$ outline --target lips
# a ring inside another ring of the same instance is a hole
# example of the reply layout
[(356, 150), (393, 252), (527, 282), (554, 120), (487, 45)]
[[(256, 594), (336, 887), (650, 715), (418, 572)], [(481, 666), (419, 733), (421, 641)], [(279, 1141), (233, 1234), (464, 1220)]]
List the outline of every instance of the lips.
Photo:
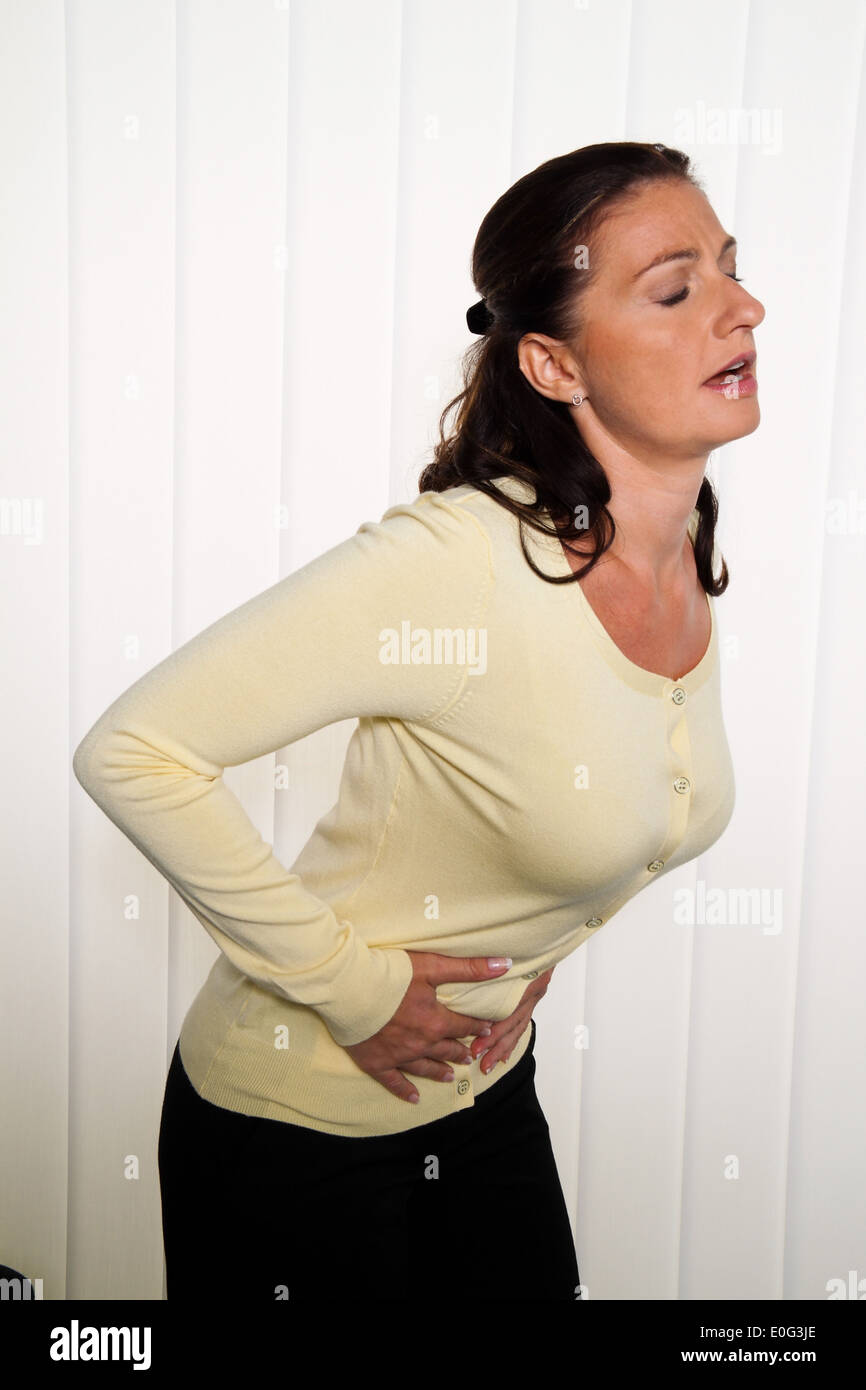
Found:
[(707, 378), (705, 384), (716, 379), (733, 370), (741, 363), (744, 364), (739, 369), (744, 373), (749, 372), (754, 364), (756, 359), (756, 350), (749, 350), (731, 358), (728, 363), (718, 369), (711, 377)]

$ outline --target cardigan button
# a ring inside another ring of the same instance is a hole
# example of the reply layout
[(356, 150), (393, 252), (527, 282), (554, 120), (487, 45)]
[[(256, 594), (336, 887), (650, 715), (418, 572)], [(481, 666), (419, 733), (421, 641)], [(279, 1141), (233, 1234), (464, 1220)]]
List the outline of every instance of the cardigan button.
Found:
[(524, 975), (522, 978), (526, 980), (531, 980), (537, 978), (540, 972), (535, 970)]
[(457, 1084), (457, 1091), (459, 1095), (463, 1095), (467, 1093), (470, 1088), (470, 1082), (466, 1079), (461, 1079)]
[(673, 786), (678, 793), (682, 794), (688, 791), (691, 784), (688, 778), (681, 776), (674, 781)]
[(648, 870), (652, 872), (655, 872), (663, 868), (665, 862), (657, 859), (650, 862), (647, 866)]
[(604, 920), (599, 917), (595, 916), (587, 920), (585, 924), (587, 928), (596, 928), (602, 925)]
[(675, 687), (671, 693), (671, 697), (674, 703), (681, 706), (685, 701), (687, 697), (687, 692), (681, 687)]

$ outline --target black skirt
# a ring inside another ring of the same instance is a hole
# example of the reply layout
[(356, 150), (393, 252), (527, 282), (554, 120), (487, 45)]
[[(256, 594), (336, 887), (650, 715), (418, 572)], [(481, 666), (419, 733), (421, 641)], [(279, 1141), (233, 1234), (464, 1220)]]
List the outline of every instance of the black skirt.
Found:
[(257, 1304), (288, 1300), (368, 1301), (448, 1296), (465, 1289), (470, 1298), (576, 1300), (580, 1282), (573, 1238), (546, 1122), (535, 1091), (534, 1019), (530, 1042), (518, 1064), (466, 1109), (396, 1134), (361, 1138), (335, 1135), (272, 1119), (247, 1116), (201, 1099), (186, 1075), (176, 1046), (166, 1082), (158, 1149), (168, 1299), (183, 1302), (224, 1300)]

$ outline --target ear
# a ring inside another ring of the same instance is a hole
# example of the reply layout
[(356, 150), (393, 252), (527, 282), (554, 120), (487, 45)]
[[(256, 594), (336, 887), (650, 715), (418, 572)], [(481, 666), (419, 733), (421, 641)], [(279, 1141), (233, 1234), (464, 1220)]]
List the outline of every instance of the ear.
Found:
[(524, 335), (518, 345), (518, 360), (520, 369), (533, 388), (546, 397), (569, 404), (575, 393), (587, 395), (579, 365), (567, 347), (561, 341), (542, 334), (532, 333)]

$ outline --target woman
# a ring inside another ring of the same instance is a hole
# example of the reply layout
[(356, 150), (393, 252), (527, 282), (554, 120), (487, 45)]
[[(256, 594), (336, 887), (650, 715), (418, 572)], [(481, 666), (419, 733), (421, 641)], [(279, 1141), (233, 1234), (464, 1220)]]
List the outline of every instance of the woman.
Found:
[[(175, 887), (222, 951), (187, 1014), (169, 1071), (158, 1147), (169, 1297), (413, 1299), (471, 1279), (473, 1294), (504, 1299), (573, 1299), (581, 1294), (573, 1240), (547, 1129), (534, 1089), (532, 1010), (555, 967), (659, 874), (696, 857), (727, 825), (735, 802), (732, 767), (720, 711), (714, 600), (728, 586), (713, 574), (717, 503), (705, 470), (709, 451), (759, 424), (752, 333), (764, 309), (737, 281), (735, 251), (689, 168), (687, 157), (664, 147), (632, 143), (591, 145), (539, 166), (500, 197), (479, 228), (473, 256), (473, 282), (484, 297), (466, 315), (480, 339), (468, 352), (465, 388), (419, 493), (209, 627), (115, 700), (75, 751), (75, 774), (103, 809)], [(335, 807), (321, 820), (290, 870), (284, 869), (220, 775), (232, 766), (286, 746), (330, 722), (357, 717)]]

